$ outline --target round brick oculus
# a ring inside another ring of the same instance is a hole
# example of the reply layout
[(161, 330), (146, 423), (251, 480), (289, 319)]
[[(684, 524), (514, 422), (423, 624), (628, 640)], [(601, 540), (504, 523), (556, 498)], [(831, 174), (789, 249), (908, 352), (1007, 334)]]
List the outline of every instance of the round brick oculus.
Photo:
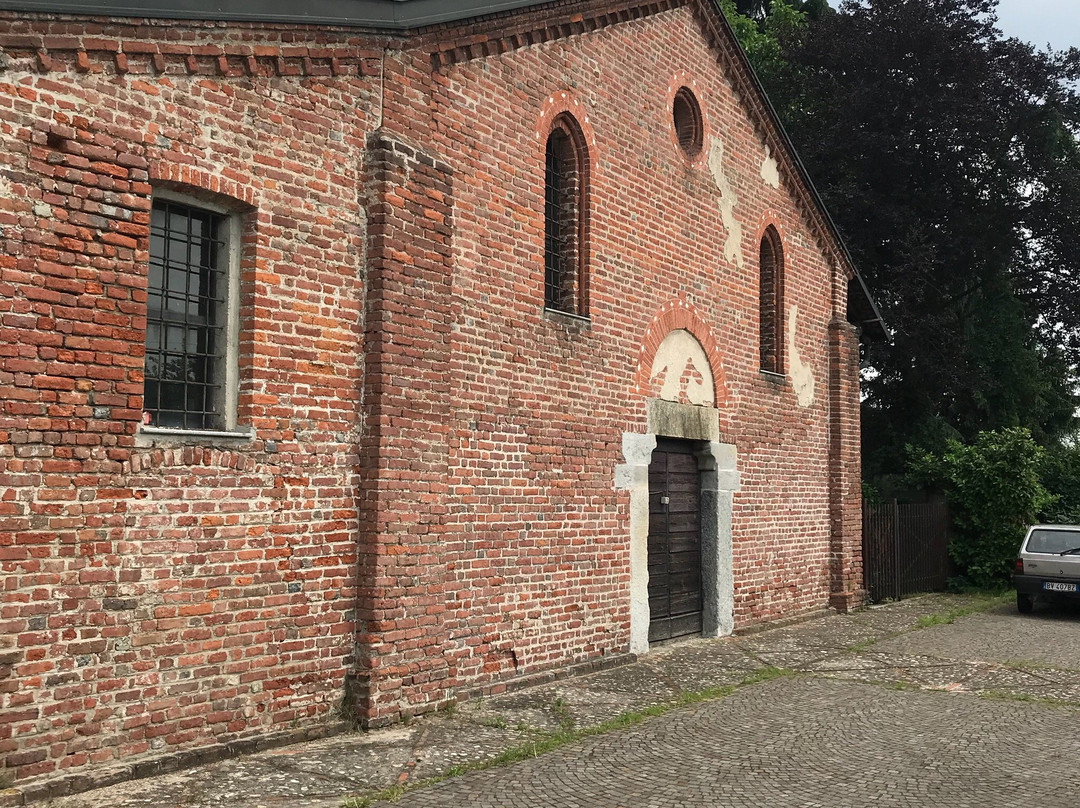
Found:
[(703, 142), (703, 118), (699, 103), (691, 90), (684, 86), (677, 91), (673, 101), (673, 120), (677, 142), (684, 153), (690, 158), (696, 158), (701, 151)]

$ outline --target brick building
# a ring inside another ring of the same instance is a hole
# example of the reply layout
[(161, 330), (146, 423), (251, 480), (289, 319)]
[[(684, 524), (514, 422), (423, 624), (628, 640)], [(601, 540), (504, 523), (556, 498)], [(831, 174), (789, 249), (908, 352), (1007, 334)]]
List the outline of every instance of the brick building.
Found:
[(766, 620), (858, 605), (861, 595), (857, 326), (883, 331), (867, 291), (712, 0), (522, 2), (358, 0), (293, 7), (270, 0), (188, 3), (182, 20), (165, 4), (96, 3), (1, 0), (0, 26), (0, 756), (18, 779), (296, 727), (313, 728), (344, 712), (371, 727), (539, 672), (618, 659), (671, 636), (724, 634)]

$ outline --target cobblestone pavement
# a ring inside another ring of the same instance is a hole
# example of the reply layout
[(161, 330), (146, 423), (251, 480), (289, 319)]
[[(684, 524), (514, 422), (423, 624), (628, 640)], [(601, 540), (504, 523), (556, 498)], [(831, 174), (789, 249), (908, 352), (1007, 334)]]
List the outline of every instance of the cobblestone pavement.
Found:
[[(716, 686), (737, 685), (770, 665), (795, 674), (741, 686), (726, 697), (675, 709), (630, 727), (579, 740), (540, 757), (458, 777), (405, 793), (396, 806), (813, 806), (998, 806), (1036, 804), (1047, 808), (1076, 804), (1075, 766), (1080, 751), (1080, 608), (1038, 606), (1035, 615), (1021, 617), (1009, 599), (989, 603), (960, 596), (934, 595), (722, 640), (697, 640), (658, 649), (637, 663), (460, 705), (453, 714), (441, 713), (383, 731), (349, 733), (34, 804), (56, 808), (286, 808), (337, 808), (351, 795), (371, 795), (389, 786), (424, 781), (460, 763), (487, 759), (558, 729), (582, 728)], [(30, 782), (0, 794), (0, 807), (45, 792), (48, 784)]]
[(630, 730), (609, 733), (520, 764), (472, 774), (409, 793), (397, 808), (534, 808), (540, 806), (667, 808), (675, 806), (795, 806), (864, 807), (1075, 805), (1076, 795), (1075, 763), (1080, 753), (1075, 710), (1037, 708), (1017, 702), (991, 702), (939, 692), (896, 692), (869, 685), (817, 678), (772, 681), (740, 690), (729, 698), (675, 711)]

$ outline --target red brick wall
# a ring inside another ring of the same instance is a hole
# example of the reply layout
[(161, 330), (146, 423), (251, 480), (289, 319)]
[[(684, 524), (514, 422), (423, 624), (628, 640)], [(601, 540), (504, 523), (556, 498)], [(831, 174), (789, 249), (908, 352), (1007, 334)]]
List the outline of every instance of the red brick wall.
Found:
[(862, 507), (860, 455), (859, 350), (855, 326), (839, 318), (832, 321), (829, 326), (831, 365), (830, 393), (831, 399), (831, 445), (830, 481), (832, 522), (831, 565), (832, 585), (831, 605), (838, 610), (847, 611), (864, 603), (866, 593), (863, 583), (862, 546)]
[(453, 199), (449, 166), (382, 128), (371, 137), (365, 158), (369, 245), (365, 396), (368, 431), (362, 450), (364, 462), (357, 640), (358, 671), (355, 681), (358, 713), (371, 723), (382, 723), (414, 708), (432, 707), (450, 697), (457, 680), (452, 661), (444, 655), (446, 604), (444, 589), (447, 565), (452, 569), (454, 556), (444, 541), (443, 522), (447, 507), (447, 435), (450, 428), (451, 274), (451, 215)]
[[(354, 716), (374, 725), (429, 708), (465, 688), (627, 650), (629, 635), (628, 499), (613, 481), (624, 432), (645, 432), (648, 388), (640, 379), (648, 328), (673, 300), (688, 303), (698, 337), (717, 366), (723, 440), (736, 445), (742, 484), (733, 513), (736, 626), (825, 607), (833, 590), (856, 587), (851, 511), (842, 495), (857, 481), (857, 382), (851, 345), (828, 328), (838, 299), (827, 244), (783, 155), (779, 189), (761, 178), (766, 141), (776, 157), (781, 145), (745, 112), (753, 102), (698, 6), (604, 16), (592, 1), (566, 38), (547, 27), (553, 11), (503, 15), (474, 29), (439, 28), (413, 47), (390, 51), (358, 34), (231, 26), (127, 26), (0, 19), (0, 44), (12, 59), (0, 78), (0, 397), (0, 562), (4, 575), (0, 633), (16, 638), (10, 676), (0, 679), (0, 752), (19, 777), (326, 719), (343, 696)], [(155, 183), (231, 203), (244, 219), (238, 423), (255, 428), (255, 439), (218, 445), (138, 446), (149, 207)], [(542, 313), (544, 123), (565, 109), (578, 115), (590, 149), (589, 321)], [(814, 380), (814, 400), (801, 407), (791, 380), (767, 380), (758, 370), (757, 240), (768, 221), (784, 238), (786, 304), (799, 306), (796, 348)], [(684, 81), (694, 88), (706, 122), (705, 155), (687, 160), (672, 136), (670, 98)], [(704, 158), (714, 137), (724, 144), (723, 168), (742, 234), (740, 263), (726, 258), (720, 189)], [(520, 34), (500, 44), (479, 29), (504, 24)]]
[[(724, 440), (737, 445), (742, 488), (735, 501), (736, 626), (825, 607), (830, 594), (829, 383), (828, 323), (832, 317), (832, 272), (790, 190), (791, 177), (774, 190), (759, 176), (765, 148), (689, 10), (678, 10), (576, 36), (446, 67), (436, 98), (439, 141), (455, 171), (455, 307), (448, 541), (456, 557), (447, 596), (458, 590), (447, 624), (461, 676), (480, 679), (518, 673), (624, 648), (628, 637), (627, 501), (612, 486), (624, 431), (645, 432), (645, 399), (634, 387), (645, 330), (663, 305), (681, 295), (703, 316), (723, 364), (727, 397), (723, 405)], [(543, 146), (549, 105), (567, 106), (576, 99), (595, 137), (591, 193), (590, 324), (543, 315)], [(756, 335), (759, 220), (770, 210), (785, 237), (786, 301), (799, 307), (797, 346), (817, 385), (811, 407), (798, 407), (790, 379), (778, 385), (759, 374)], [(685, 70), (693, 81), (712, 137), (725, 142), (725, 169), (738, 200), (734, 211), (742, 226), (742, 267), (724, 258), (719, 191), (703, 160), (687, 161), (672, 139), (669, 78)]]
[[(0, 20), (0, 43), (11, 58), (0, 79), (0, 561), (3, 576), (0, 636), (14, 638), (12, 674), (0, 684), (0, 755), (19, 778), (144, 752), (170, 749), (326, 718), (335, 710), (352, 656), (358, 517), (356, 510), (362, 357), (365, 231), (358, 192), (365, 139), (374, 121), (377, 63), (347, 40), (290, 44), (279, 32), (178, 25), (165, 27), (39, 23), (7, 17)], [(227, 445), (136, 447), (134, 435), (141, 408), (150, 188), (168, 184), (237, 207), (244, 221), (241, 293), (239, 424), (256, 429), (256, 439)]]

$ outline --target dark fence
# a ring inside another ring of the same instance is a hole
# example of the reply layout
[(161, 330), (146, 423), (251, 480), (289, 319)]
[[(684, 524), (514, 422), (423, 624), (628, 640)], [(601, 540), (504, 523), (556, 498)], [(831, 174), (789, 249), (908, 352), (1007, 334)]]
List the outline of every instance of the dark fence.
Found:
[(942, 503), (900, 504), (894, 502), (882, 504), (863, 503), (863, 556), (864, 584), (873, 602), (889, 599), (898, 599), (918, 592), (945, 590), (949, 569), (947, 549), (949, 520), (946, 506)]

